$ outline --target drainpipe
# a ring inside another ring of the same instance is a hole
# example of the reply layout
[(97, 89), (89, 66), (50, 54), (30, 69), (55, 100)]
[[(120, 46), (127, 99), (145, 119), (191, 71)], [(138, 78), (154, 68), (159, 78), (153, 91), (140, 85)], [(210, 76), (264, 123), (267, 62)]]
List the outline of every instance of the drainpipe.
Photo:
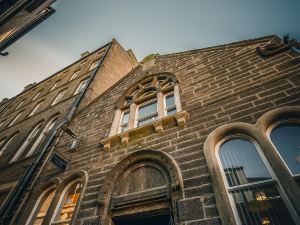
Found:
[[(30, 183), (33, 178), (33, 175), (37, 172), (42, 171), (47, 161), (42, 162), (47, 153), (51, 155), (51, 152), (47, 152), (48, 148), (51, 146), (54, 141), (59, 130), (63, 126), (67, 125), (67, 123), (71, 120), (84, 96), (95, 77), (97, 72), (102, 65), (105, 58), (113, 42), (108, 43), (101, 48), (107, 47), (106, 51), (99, 64), (90, 78), (84, 90), (75, 98), (74, 102), (70, 108), (69, 112), (62, 123), (55, 127), (52, 132), (47, 142), (44, 146), (41, 152), (38, 157), (28, 168), (23, 176), (14, 189), (12, 193), (5, 203), (0, 213), (0, 224), (5, 225), (10, 224), (12, 219), (11, 217), (14, 210), (18, 204), (17, 204), (21, 199), (22, 195)], [(38, 170), (39, 166), (41, 166), (39, 171)]]

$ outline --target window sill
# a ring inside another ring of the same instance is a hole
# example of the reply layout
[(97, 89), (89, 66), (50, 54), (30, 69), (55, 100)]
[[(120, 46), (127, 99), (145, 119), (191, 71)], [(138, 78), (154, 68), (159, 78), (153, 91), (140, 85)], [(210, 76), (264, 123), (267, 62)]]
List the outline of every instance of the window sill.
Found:
[(103, 149), (106, 151), (110, 151), (111, 145), (115, 143), (119, 143), (125, 146), (127, 146), (128, 145), (130, 136), (138, 134), (146, 130), (153, 129), (158, 133), (163, 131), (165, 126), (169, 124), (175, 120), (178, 126), (182, 128), (186, 125), (186, 120), (189, 116), (189, 114), (185, 111), (181, 111), (169, 116), (158, 119), (152, 122), (139, 127), (134, 128), (118, 134), (105, 138), (100, 140), (100, 143), (104, 145)]

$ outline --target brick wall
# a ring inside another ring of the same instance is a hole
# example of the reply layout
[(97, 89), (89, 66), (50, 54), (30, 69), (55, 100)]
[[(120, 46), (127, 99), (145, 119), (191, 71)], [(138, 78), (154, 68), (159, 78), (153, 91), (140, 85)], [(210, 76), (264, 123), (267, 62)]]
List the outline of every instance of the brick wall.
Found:
[[(98, 219), (99, 213), (96, 199), (106, 175), (120, 161), (126, 156), (137, 150), (150, 149), (167, 153), (176, 161), (182, 174), (184, 189), (184, 198), (178, 202), (179, 218), (182, 223), (188, 225), (220, 224), (220, 219), (214, 196), (214, 190), (203, 151), (203, 145), (209, 133), (216, 128), (224, 124), (239, 121), (253, 124), (264, 113), (279, 106), (294, 105), (300, 105), (300, 55), (292, 51), (285, 52), (265, 59), (260, 58), (255, 52), (255, 48), (268, 42), (269, 38), (262, 39), (182, 53), (159, 56), (153, 66), (145, 70), (140, 66), (131, 72), (82, 111), (70, 124), (74, 132), (80, 136), (81, 143), (77, 151), (71, 152), (64, 146), (71, 142), (69, 137), (63, 136), (56, 150), (70, 163), (66, 172), (57, 172), (58, 176), (63, 179), (74, 171), (83, 170), (88, 172), (88, 183), (79, 210), (75, 224), (89, 224)], [(162, 72), (171, 72), (179, 77), (182, 108), (188, 112), (190, 117), (185, 128), (180, 128), (173, 124), (169, 124), (162, 133), (156, 133), (152, 130), (143, 132), (130, 137), (128, 147), (115, 143), (107, 153), (97, 146), (101, 138), (107, 137), (111, 126), (117, 101), (123, 94), (125, 90), (140, 79), (149, 75)], [(56, 169), (48, 165), (40, 180), (40, 184), (54, 177), (52, 172)]]

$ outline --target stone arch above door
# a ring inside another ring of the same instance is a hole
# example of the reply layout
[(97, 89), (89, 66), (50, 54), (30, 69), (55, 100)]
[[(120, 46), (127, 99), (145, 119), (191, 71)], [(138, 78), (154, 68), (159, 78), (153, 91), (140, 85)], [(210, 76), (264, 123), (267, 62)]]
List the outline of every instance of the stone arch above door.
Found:
[[(110, 224), (109, 216), (115, 215), (119, 216), (128, 213), (143, 213), (146, 211), (161, 209), (165, 210), (168, 209), (167, 205), (169, 204), (169, 210), (171, 210), (175, 201), (183, 197), (181, 173), (176, 163), (171, 157), (164, 153), (158, 151), (148, 150), (141, 150), (133, 153), (122, 160), (110, 171), (105, 180), (100, 191), (98, 201), (100, 208), (99, 214), (101, 218), (101, 224)], [(136, 210), (137, 205), (143, 206)], [(152, 203), (157, 202), (157, 207)]]

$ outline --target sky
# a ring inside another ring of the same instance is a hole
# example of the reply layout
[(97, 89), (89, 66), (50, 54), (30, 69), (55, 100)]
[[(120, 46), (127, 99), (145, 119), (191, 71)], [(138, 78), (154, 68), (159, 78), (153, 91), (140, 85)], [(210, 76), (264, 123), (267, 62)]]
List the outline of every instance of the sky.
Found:
[(132, 49), (139, 60), (152, 53), (164, 54), (201, 48), (275, 34), (281, 36), (288, 34), (293, 38), (300, 40), (300, 31), (299, 27), (300, 15), (300, 0), (153, 0), (149, 1), (140, 0), (58, 0), (52, 6), (57, 10), (54, 14), (7, 49), (9, 55), (5, 57), (0, 56), (0, 98), (10, 98), (21, 92), (27, 84), (40, 81), (49, 76), (80, 58), (81, 52), (92, 51), (115, 38), (126, 49)]

